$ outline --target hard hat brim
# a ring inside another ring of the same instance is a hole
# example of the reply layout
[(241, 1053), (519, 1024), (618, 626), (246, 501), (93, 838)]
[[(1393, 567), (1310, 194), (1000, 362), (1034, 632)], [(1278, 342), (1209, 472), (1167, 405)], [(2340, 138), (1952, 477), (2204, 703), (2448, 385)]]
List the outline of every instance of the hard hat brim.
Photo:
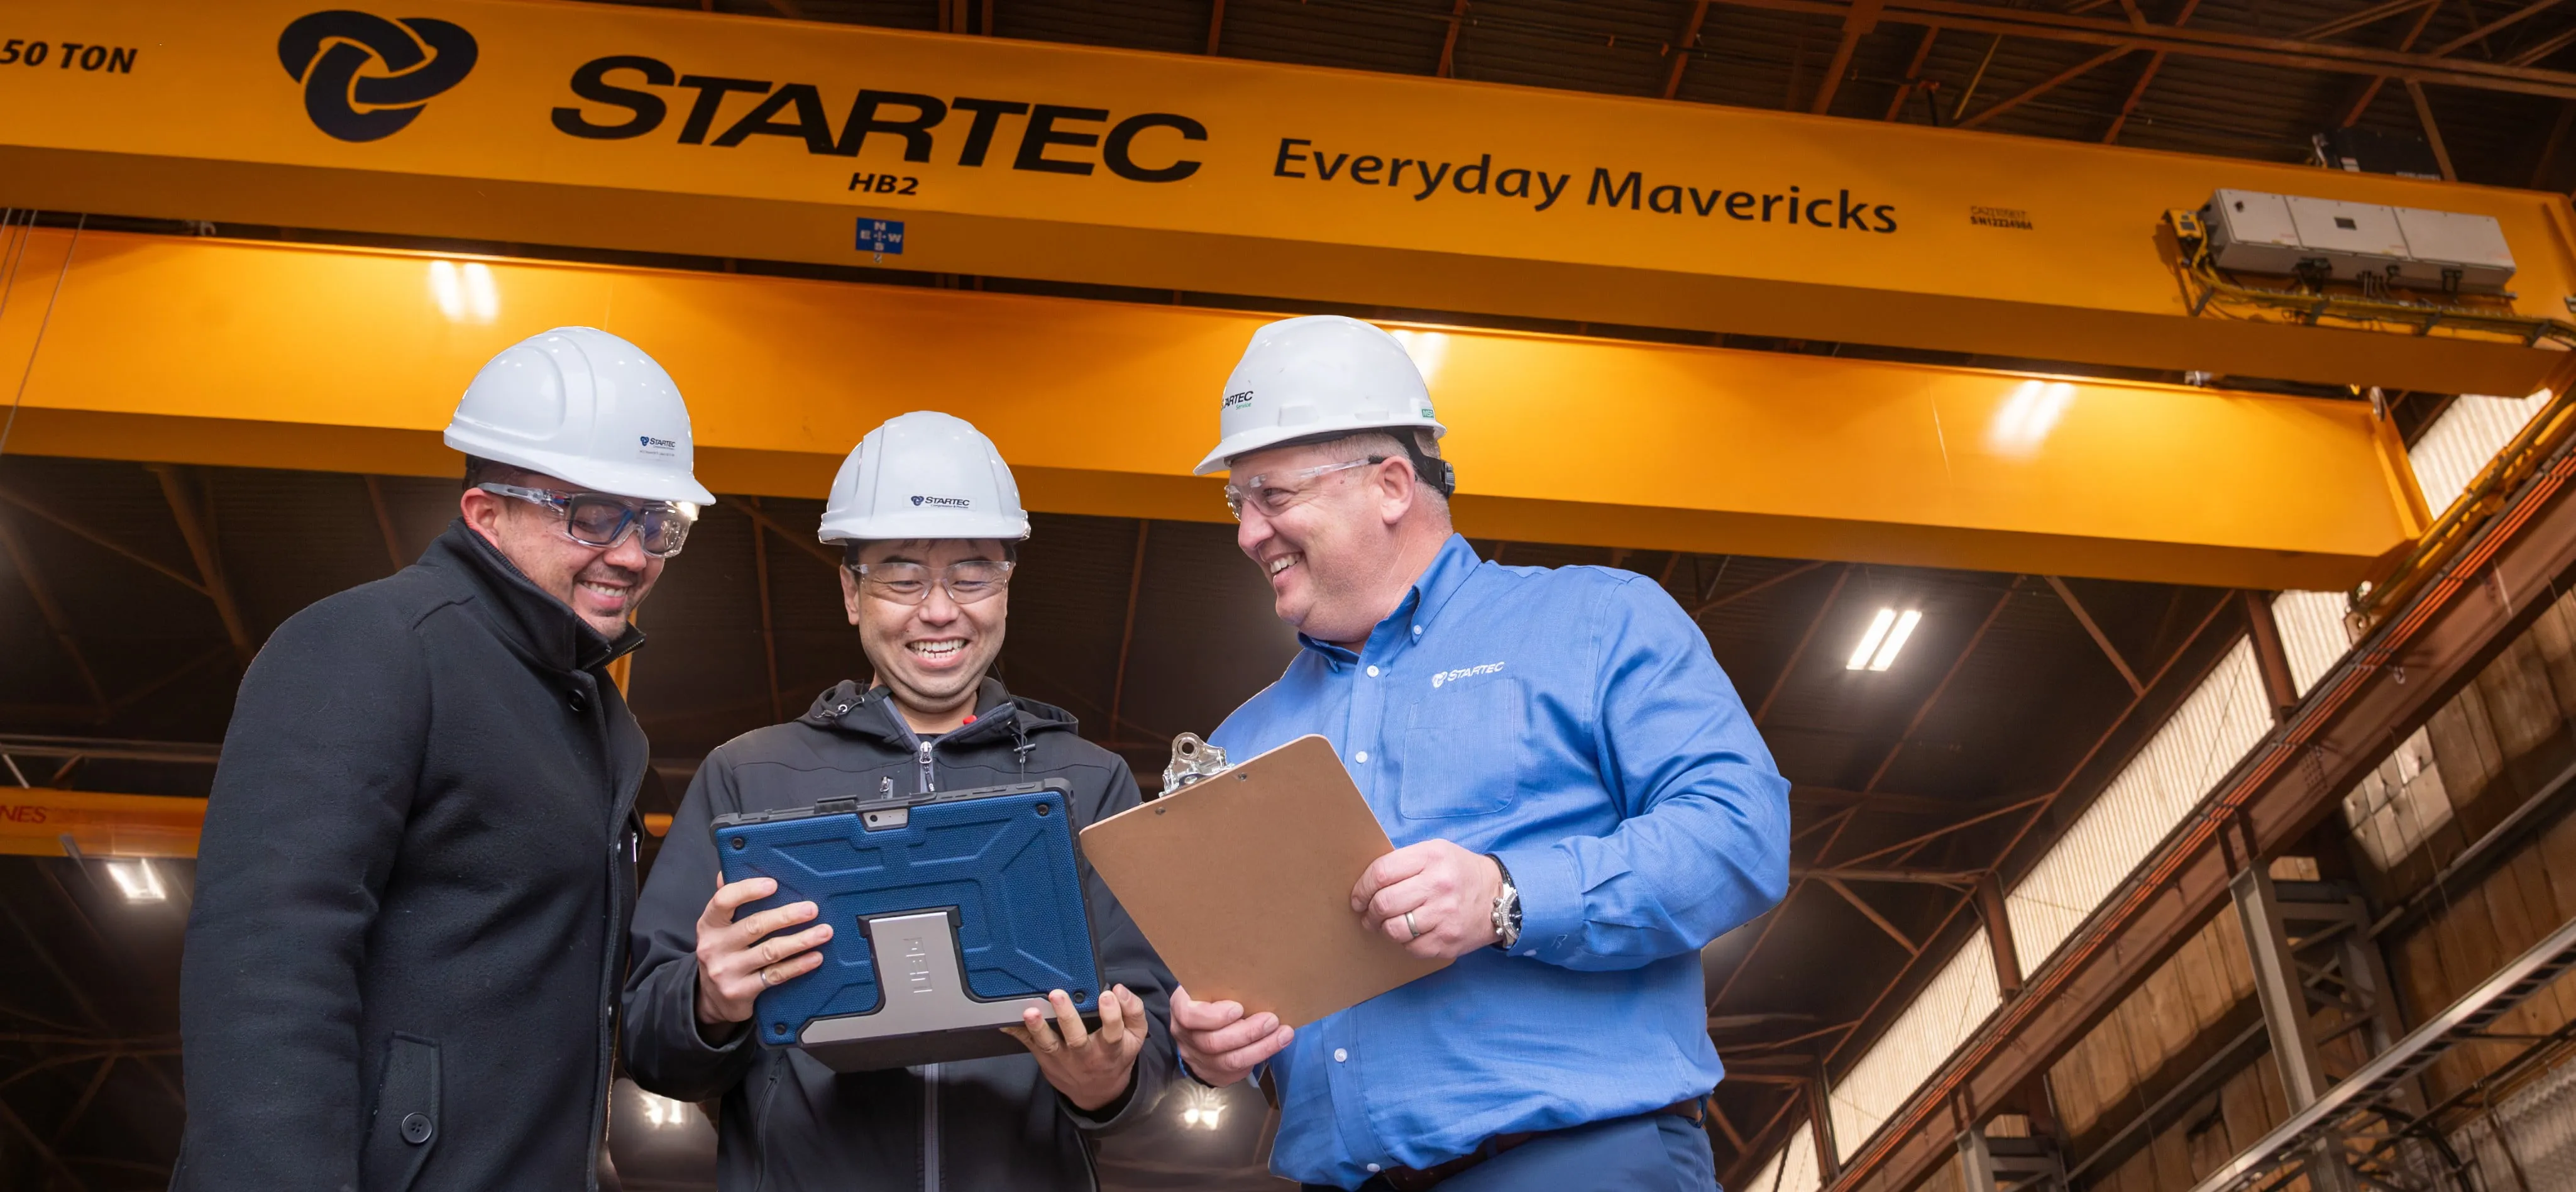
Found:
[(1374, 419), (1338, 426), (1327, 423), (1308, 423), (1290, 426), (1269, 426), (1253, 428), (1224, 438), (1193, 470), (1193, 474), (1202, 476), (1229, 470), (1231, 459), (1292, 441), (1328, 435), (1345, 435), (1379, 431), (1391, 433), (1414, 429), (1429, 429), (1436, 438), (1445, 437), (1446, 427), (1435, 419), (1415, 417), (1399, 419)]
[(959, 540), (989, 539), (1019, 541), (1030, 538), (1030, 525), (1025, 516), (962, 516), (949, 512), (920, 512), (908, 509), (900, 513), (825, 521), (818, 530), (819, 542), (862, 541)]
[(541, 473), (582, 489), (638, 500), (686, 502), (704, 506), (716, 503), (716, 497), (691, 476), (674, 476), (667, 468), (598, 461), (562, 453), (532, 450), (522, 446), (489, 442), (476, 435), (451, 427), (444, 435), (445, 444), (460, 452)]

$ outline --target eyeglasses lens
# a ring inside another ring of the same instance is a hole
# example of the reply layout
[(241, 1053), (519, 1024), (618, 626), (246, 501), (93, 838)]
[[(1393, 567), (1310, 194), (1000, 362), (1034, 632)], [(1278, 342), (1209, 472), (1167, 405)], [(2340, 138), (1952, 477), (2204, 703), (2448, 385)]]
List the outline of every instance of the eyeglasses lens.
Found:
[(1279, 478), (1287, 483), (1273, 484), (1271, 474), (1249, 476), (1241, 487), (1228, 483), (1224, 493), (1230, 512), (1237, 521), (1241, 521), (1246, 504), (1256, 508), (1266, 517), (1275, 517), (1298, 504), (1316, 490), (1324, 477), (1384, 462), (1385, 456), (1370, 455), (1362, 459), (1292, 471)]
[[(938, 580), (955, 604), (973, 604), (990, 598), (1006, 590), (1012, 565), (1008, 561), (970, 560), (952, 564)], [(861, 564), (860, 574), (881, 597), (901, 604), (917, 604), (926, 600), (935, 575), (927, 565), (911, 563)]]
[(577, 541), (590, 546), (614, 546), (631, 523), (637, 533), (641, 548), (648, 554), (665, 557), (678, 553), (689, 530), (689, 521), (676, 510), (659, 504), (637, 509), (611, 497), (586, 494), (571, 499), (566, 512), (566, 530)]

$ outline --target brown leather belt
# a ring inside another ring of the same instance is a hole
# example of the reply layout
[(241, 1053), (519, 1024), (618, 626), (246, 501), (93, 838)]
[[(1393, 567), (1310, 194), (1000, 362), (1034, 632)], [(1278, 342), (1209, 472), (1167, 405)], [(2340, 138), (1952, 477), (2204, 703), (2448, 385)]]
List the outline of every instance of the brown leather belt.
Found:
[[(1528, 1143), (1578, 1126), (1557, 1130), (1509, 1133), (1492, 1136), (1470, 1153), (1429, 1168), (1393, 1168), (1382, 1171), (1375, 1177), (1395, 1192), (1423, 1192), (1489, 1159)], [(1641, 1117), (1670, 1116), (1682, 1118), (1697, 1126), (1704, 1123), (1703, 1099), (1693, 1098), (1637, 1115)]]

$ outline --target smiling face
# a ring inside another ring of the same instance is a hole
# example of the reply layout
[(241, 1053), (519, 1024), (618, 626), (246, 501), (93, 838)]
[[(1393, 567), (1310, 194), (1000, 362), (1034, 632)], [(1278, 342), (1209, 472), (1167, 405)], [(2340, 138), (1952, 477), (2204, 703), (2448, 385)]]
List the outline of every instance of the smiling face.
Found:
[[(958, 728), (972, 711), (976, 689), (1003, 645), (1009, 595), (1007, 589), (977, 602), (959, 605), (940, 584), (932, 584), (919, 604), (905, 604), (886, 596), (845, 566), (840, 575), (849, 622), (859, 629), (864, 652), (916, 732), (944, 732)], [(858, 560), (864, 564), (906, 562), (926, 565), (934, 575), (963, 560), (1006, 560), (1005, 544), (997, 540), (872, 541), (864, 546)]]
[[(1365, 641), (1377, 623), (1391, 611), (1421, 567), (1408, 564), (1408, 521), (1417, 497), (1410, 463), (1399, 454), (1382, 462), (1293, 482), (1302, 491), (1285, 509), (1264, 514), (1255, 503), (1246, 503), (1238, 530), (1238, 547), (1262, 569), (1272, 588), (1276, 616), (1314, 639), (1348, 645)], [(1347, 441), (1273, 449), (1230, 460), (1230, 471), (1240, 485), (1258, 476), (1282, 478), (1304, 470), (1366, 457)]]
[[(459, 508), (466, 522), (505, 555), (532, 583), (567, 606), (591, 628), (612, 641), (625, 632), (627, 624), (662, 573), (666, 560), (646, 553), (634, 531), (609, 548), (588, 547), (565, 536), (563, 515), (539, 505), (477, 489), (465, 490)], [(502, 479), (525, 487), (572, 491), (579, 487), (542, 474), (522, 473)]]

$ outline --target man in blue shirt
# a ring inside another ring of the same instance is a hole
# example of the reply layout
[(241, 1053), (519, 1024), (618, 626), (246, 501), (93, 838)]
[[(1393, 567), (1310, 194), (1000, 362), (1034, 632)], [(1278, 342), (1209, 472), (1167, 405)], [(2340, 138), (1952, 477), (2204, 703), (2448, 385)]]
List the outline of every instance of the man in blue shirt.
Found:
[(1397, 847), (1358, 877), (1351, 908), (1419, 956), (1453, 958), (1448, 968), (1302, 1028), (1174, 991), (1171, 1025), (1190, 1074), (1224, 1086), (1267, 1066), (1282, 1114), (1271, 1168), (1314, 1187), (1461, 1191), (1713, 1188), (1713, 1163), (1700, 1108), (1723, 1072), (1707, 1033), (1699, 948), (1774, 904), (1786, 888), (1787, 786), (1696, 625), (1657, 584), (1605, 568), (1516, 568), (1481, 562), (1449, 525), (1450, 471), (1423, 378), (1397, 340), (1366, 322), (1320, 315), (1263, 326), (1225, 387), (1219, 444), (1197, 471), (1229, 470), (1240, 547), (1270, 578), (1277, 615), (1298, 629), (1302, 650), (1280, 679), (1229, 717), (1212, 739), (1238, 761), (1312, 732), (1329, 738)]

